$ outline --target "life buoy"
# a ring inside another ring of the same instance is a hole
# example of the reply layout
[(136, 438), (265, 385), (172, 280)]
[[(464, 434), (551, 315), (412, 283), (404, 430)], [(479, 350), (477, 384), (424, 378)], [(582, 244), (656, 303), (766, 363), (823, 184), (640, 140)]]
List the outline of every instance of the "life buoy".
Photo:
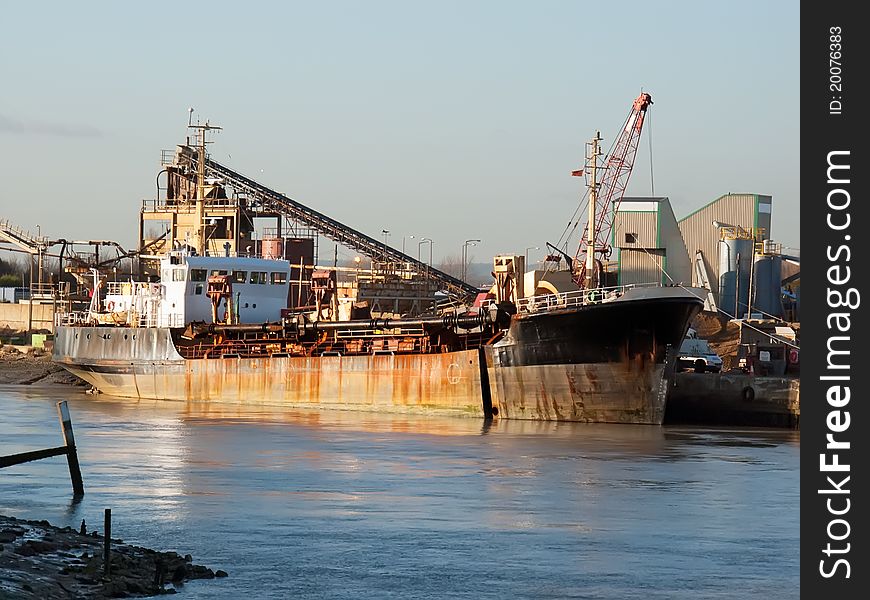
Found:
[(107, 311), (111, 312), (114, 310), (115, 306), (115, 302), (113, 301), (109, 301), (106, 306), (107, 310)]
[(799, 354), (798, 350), (793, 348), (789, 352), (789, 363), (793, 364), (797, 364), (799, 361)]

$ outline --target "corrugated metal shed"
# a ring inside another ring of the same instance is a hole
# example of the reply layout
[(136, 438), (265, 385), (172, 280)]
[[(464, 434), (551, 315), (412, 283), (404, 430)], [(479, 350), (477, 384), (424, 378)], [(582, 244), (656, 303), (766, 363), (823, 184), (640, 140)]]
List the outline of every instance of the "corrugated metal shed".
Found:
[[(718, 299), (719, 272), (718, 257), (719, 230), (713, 225), (714, 220), (723, 226), (738, 226), (746, 230), (753, 230), (760, 239), (770, 239), (772, 196), (755, 194), (728, 194), (720, 197), (680, 220), (679, 226), (689, 256), (693, 259), (699, 249), (703, 255), (703, 261), (708, 273), (711, 290)], [(699, 284), (697, 274), (692, 269), (692, 279), (694, 284)]]
[(665, 251), (660, 249), (643, 249), (626, 248), (620, 249), (619, 268), (620, 277), (619, 282), (623, 285), (661, 282), (662, 276), (662, 269), (665, 263)]
[(637, 212), (619, 210), (617, 217), (617, 225), (615, 229), (615, 246), (619, 248), (658, 248), (658, 211)]
[(619, 284), (691, 282), (691, 264), (669, 201), (667, 197), (633, 197), (622, 200), (615, 215), (612, 239), (613, 246), (619, 250)]

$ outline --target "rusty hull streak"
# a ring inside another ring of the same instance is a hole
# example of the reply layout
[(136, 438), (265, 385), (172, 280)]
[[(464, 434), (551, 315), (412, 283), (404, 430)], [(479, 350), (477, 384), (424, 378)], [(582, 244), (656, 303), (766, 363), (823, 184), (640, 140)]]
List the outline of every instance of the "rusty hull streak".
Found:
[(422, 355), (368, 355), (346, 356), (199, 359), (182, 361), (157, 361), (130, 365), (129, 373), (118, 374), (87, 371), (70, 364), (63, 365), (105, 393), (116, 396), (209, 402), (225, 402), (252, 405), (317, 406), (326, 408), (421, 413), (450, 413), (483, 418), (479, 357), (477, 350), (451, 353)]
[(501, 417), (512, 419), (557, 420), (643, 424), (661, 424), (664, 416), (664, 398), (658, 393), (663, 366), (641, 368), (632, 362), (573, 365), (504, 366), (490, 370), (494, 404), (497, 398)]

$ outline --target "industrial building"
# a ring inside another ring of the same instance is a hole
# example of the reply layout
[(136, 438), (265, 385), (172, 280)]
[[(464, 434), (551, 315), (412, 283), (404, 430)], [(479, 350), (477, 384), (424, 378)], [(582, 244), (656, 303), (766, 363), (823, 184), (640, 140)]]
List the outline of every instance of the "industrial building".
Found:
[(668, 198), (664, 197), (627, 197), (618, 205), (614, 219), (611, 244), (618, 249), (618, 261), (619, 285), (637, 284), (654, 282), (663, 284), (680, 283), (688, 285), (692, 282), (691, 263), (677, 222)]
[[(756, 194), (728, 194), (721, 196), (680, 220), (675, 219), (668, 197), (626, 197), (616, 206), (611, 243), (618, 252), (619, 285), (649, 283), (694, 285), (710, 291), (706, 310), (722, 312), (733, 317), (778, 318), (788, 316), (796, 320), (799, 295), (799, 258), (781, 255), (781, 246), (770, 239), (772, 204), (772, 196)], [(782, 301), (782, 287), (787, 276), (792, 284), (788, 293), (795, 297), (784, 309)]]
[[(679, 226), (693, 266), (693, 284), (709, 288), (718, 302), (720, 282), (720, 241), (722, 241), (722, 228), (733, 228), (740, 235), (759, 242), (770, 238), (772, 201), (771, 196), (755, 194), (734, 194), (728, 193), (707, 204), (679, 221)], [(751, 261), (749, 253), (740, 258)]]

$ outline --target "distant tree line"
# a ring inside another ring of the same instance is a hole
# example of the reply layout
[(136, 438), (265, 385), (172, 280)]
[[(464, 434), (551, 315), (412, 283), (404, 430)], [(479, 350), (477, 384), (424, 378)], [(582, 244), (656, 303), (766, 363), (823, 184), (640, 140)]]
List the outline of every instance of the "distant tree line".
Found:
[(0, 287), (18, 287), (22, 286), (22, 276), (26, 279), (29, 267), (28, 267), (26, 259), (22, 260), (16, 257), (10, 258), (0, 257)]

